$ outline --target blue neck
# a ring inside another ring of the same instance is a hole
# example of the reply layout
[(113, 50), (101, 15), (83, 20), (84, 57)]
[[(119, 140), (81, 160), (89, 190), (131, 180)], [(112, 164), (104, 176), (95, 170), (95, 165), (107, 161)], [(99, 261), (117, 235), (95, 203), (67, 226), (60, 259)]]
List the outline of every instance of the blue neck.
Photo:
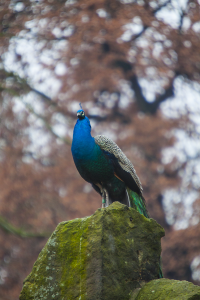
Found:
[(94, 148), (95, 144), (95, 140), (94, 139), (91, 135), (91, 128), (89, 119), (86, 117), (82, 120), (80, 120), (78, 119), (76, 124), (74, 128), (72, 146), (72, 153), (75, 160), (80, 159), (86, 159), (90, 157)]

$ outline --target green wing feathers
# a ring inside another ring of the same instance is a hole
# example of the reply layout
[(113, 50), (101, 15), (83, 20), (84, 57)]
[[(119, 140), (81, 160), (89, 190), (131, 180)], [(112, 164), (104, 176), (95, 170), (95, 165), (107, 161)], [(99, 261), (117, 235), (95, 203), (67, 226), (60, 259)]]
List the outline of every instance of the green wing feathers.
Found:
[(130, 204), (131, 207), (135, 209), (141, 214), (145, 216), (147, 218), (149, 218), (148, 212), (146, 208), (145, 201), (145, 200), (142, 195), (138, 195), (138, 194), (127, 187), (127, 191), (129, 196)]

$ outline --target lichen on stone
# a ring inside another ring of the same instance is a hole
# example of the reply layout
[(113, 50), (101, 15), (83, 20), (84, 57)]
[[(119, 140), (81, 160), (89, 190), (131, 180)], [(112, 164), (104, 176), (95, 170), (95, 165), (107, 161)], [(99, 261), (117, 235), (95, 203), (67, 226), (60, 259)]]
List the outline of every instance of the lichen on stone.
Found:
[(162, 300), (199, 300), (200, 298), (200, 287), (193, 284), (191, 282), (174, 280), (166, 279), (159, 279), (157, 280), (153, 280), (146, 284), (144, 286), (139, 292), (137, 296), (135, 297), (131, 296), (133, 297), (129, 300), (153, 300), (157, 299)]
[(164, 234), (163, 228), (157, 224), (155, 220), (146, 218), (135, 210), (124, 205), (118, 202), (116, 202), (104, 209), (98, 209), (92, 216), (84, 218), (60, 223), (39, 255), (31, 273), (26, 279), (20, 296), (20, 300), (47, 300), (72, 300), (77, 299), (86, 300), (109, 300), (113, 299), (120, 300), (129, 300), (130, 296), (134, 289), (141, 288), (144, 282), (159, 278), (159, 267), (161, 248), (160, 239)]

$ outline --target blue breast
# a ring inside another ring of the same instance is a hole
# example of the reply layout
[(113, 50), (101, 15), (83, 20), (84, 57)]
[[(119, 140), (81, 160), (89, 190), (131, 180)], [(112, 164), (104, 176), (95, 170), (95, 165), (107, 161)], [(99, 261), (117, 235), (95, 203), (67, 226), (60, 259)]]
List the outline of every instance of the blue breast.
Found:
[(113, 167), (109, 159), (95, 142), (94, 138), (91, 135), (91, 128), (89, 120), (86, 116), (83, 120), (78, 120), (74, 128), (72, 147), (72, 153), (75, 164), (81, 176), (87, 181), (91, 183), (106, 181), (114, 175)]

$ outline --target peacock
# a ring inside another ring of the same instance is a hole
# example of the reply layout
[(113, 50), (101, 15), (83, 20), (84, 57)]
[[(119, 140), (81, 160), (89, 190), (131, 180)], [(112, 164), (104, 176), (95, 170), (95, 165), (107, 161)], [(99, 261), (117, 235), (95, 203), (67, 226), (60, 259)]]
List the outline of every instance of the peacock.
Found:
[[(148, 218), (150, 218), (146, 207), (145, 200), (142, 194), (143, 189), (141, 183), (131, 162), (117, 145), (117, 144), (107, 137), (103, 135), (98, 135), (94, 137), (91, 136), (91, 127), (90, 122), (81, 106), (81, 109), (77, 111), (77, 115), (78, 119), (74, 128), (72, 145), (71, 149), (74, 162), (78, 171), (83, 179), (92, 184), (92, 187), (102, 196), (102, 208), (106, 207), (116, 200), (128, 206), (136, 209), (141, 214)], [(161, 267), (159, 276), (163, 278)]]

